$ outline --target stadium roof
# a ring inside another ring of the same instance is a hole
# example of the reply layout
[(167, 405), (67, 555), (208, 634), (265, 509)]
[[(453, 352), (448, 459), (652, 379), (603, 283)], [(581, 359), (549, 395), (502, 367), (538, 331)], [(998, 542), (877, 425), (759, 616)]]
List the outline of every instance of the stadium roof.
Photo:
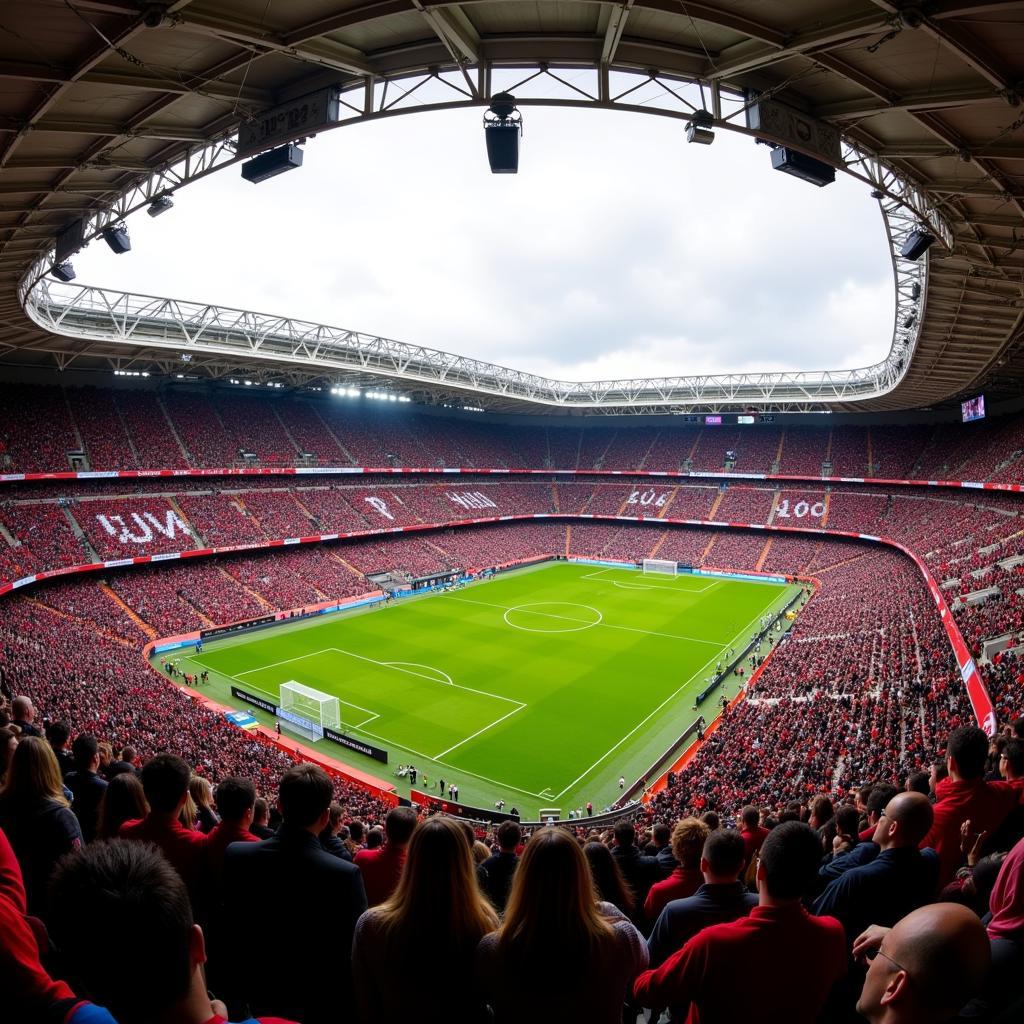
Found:
[[(887, 409), (929, 405), (984, 388), (991, 396), (1021, 391), (1024, 375), (1024, 3), (943, 0), (917, 5), (871, 0), (770, 0), (571, 2), (360, 0), (199, 0), (146, 4), (115, 0), (37, 0), (5, 7), (0, 24), (0, 73), (4, 80), (0, 133), (0, 361), (18, 365), (171, 369), (187, 346), (193, 373), (275, 375), (294, 383), (328, 380), (373, 384), (387, 378), (407, 394), (428, 401), (466, 401), (491, 408), (622, 412), (725, 407)], [(721, 127), (754, 134), (745, 121), (753, 96), (778, 101), (840, 131), (841, 165), (876, 188), (894, 250), (916, 224), (925, 222), (940, 239), (920, 265), (894, 259), (898, 302), (892, 352), (883, 365), (844, 375), (774, 375), (572, 385), (348, 331), (97, 290), (33, 286), (50, 265), (55, 233), (84, 217), (87, 237), (156, 196), (239, 159), (237, 131), (259, 131), (261, 113), (331, 86), (340, 90), (342, 123), (432, 108), (474, 105), (511, 86), (521, 102), (629, 108), (687, 120), (705, 104)], [(630, 95), (641, 88), (661, 90), (663, 103), (638, 105)], [(592, 71), (592, 80), (566, 82), (564, 69)]]

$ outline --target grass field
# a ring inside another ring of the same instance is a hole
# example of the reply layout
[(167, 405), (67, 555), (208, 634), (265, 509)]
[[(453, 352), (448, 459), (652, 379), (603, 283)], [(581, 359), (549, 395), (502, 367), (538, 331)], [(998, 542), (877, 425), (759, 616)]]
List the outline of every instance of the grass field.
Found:
[[(694, 699), (730, 646), (740, 649), (767, 610), (784, 606), (794, 588), (772, 584), (692, 576), (644, 576), (637, 570), (559, 563), (496, 577), (458, 590), (208, 643), (200, 657), (182, 655), (182, 670), (209, 669), (212, 681), (209, 694), (229, 704), (231, 683), (277, 700), (280, 684), (291, 679), (338, 696), (345, 729), (389, 750), (389, 767), (324, 742), (323, 752), (387, 779), (397, 764), (413, 762), (435, 788), (439, 777), (459, 785), (461, 802), (490, 807), (500, 797), (529, 817), (542, 807), (574, 808), (591, 800), (599, 810), (619, 797), (617, 779), (636, 780), (697, 716)], [(702, 710), (713, 718), (713, 700)]]

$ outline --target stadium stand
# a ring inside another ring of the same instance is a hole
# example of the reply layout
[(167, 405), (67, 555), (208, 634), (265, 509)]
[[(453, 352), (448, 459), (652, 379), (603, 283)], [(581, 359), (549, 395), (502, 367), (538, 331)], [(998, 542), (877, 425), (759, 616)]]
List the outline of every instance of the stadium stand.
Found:
[[(925, 560), (952, 602), (953, 615), (979, 665), (1000, 723), (1015, 723), (1024, 713), (1024, 670), (1014, 647), (1024, 641), (1024, 607), (1015, 559), (1024, 549), (1017, 496), (992, 492), (764, 481), (709, 486), (700, 482), (545, 478), (511, 482), (464, 474), (446, 481), (404, 473), (400, 478), (339, 481), (312, 476), (289, 482), (261, 478), (9, 482), (0, 515), (6, 533), (0, 568), (7, 577), (104, 558), (182, 551), (201, 545), (261, 544), (319, 532), (372, 532), (348, 541), (158, 564), (46, 584), (6, 596), (0, 634), (0, 682), (5, 700), (27, 696), (45, 717), (65, 721), (71, 734), (90, 733), (115, 748), (132, 746), (140, 762), (171, 749), (212, 783), (242, 776), (273, 803), (279, 779), (303, 753), (238, 731), (169, 680), (156, 680), (138, 648), (152, 638), (362, 594), (372, 588), (365, 574), (384, 570), (410, 579), (456, 568), (475, 572), (517, 560), (567, 555), (618, 559), (671, 558), (687, 564), (803, 575), (817, 580), (818, 589), (770, 659), (741, 666), (751, 681), (646, 803), (630, 809), (643, 848), (659, 823), (712, 812), (727, 820), (752, 803), (770, 826), (787, 816), (810, 821), (826, 873), (832, 860), (830, 827), (815, 817), (821, 799), (838, 808), (866, 783), (902, 784), (916, 772), (927, 772), (954, 731), (972, 725), (973, 715), (932, 598), (917, 568), (900, 552), (821, 534), (798, 535), (674, 526), (664, 518), (744, 522), (870, 534), (901, 542)], [(365, 836), (365, 825), (384, 823), (392, 798), (340, 773), (327, 783), (340, 809), (337, 828)], [(451, 528), (442, 524), (502, 515), (643, 516), (647, 521), (544, 520)], [(664, 432), (649, 432), (631, 453), (617, 432), (608, 431), (600, 454), (643, 463)], [(839, 440), (847, 468), (869, 442), (867, 433), (846, 433)], [(572, 835), (618, 846), (614, 835), (571, 824)], [(375, 531), (425, 524), (441, 528), (405, 536)], [(498, 848), (494, 826), (475, 826), (485, 847)], [(458, 437), (460, 459), (483, 434), (471, 432)], [(1010, 849), (1017, 825), (999, 829), (999, 850)], [(23, 838), (15, 833), (15, 856), (33, 857)], [(448, 451), (446, 442), (418, 445), (423, 454)], [(239, 429), (257, 424), (240, 413), (229, 419)], [(580, 433), (576, 451), (589, 460), (601, 443), (584, 450)], [(652, 983), (636, 986), (641, 1001)]]
[(180, 388), (160, 392), (120, 389), (0, 385), (0, 438), (5, 472), (51, 472), (72, 470), (74, 452), (86, 460), (78, 467), (96, 470), (316, 465), (321, 466), (527, 468), (724, 472), (771, 473), (818, 476), (829, 466), (829, 475), (897, 479), (955, 479), (1017, 483), (1023, 481), (1024, 419), (1018, 415), (971, 424), (884, 426), (698, 428), (691, 426), (605, 428), (517, 427), (408, 412), (341, 408), (335, 402), (278, 395), (201, 394)]

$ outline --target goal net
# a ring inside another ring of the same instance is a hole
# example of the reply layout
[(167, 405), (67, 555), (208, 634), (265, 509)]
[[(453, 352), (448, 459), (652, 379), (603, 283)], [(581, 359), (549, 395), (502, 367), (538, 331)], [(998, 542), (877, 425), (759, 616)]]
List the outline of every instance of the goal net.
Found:
[(654, 559), (643, 559), (643, 574), (647, 575), (651, 574), (674, 575), (678, 575), (678, 563), (672, 560)]
[(278, 717), (289, 722), (304, 733), (322, 739), (324, 728), (340, 729), (341, 724), (340, 705), (338, 698), (295, 681), (291, 680), (281, 684), (278, 707)]

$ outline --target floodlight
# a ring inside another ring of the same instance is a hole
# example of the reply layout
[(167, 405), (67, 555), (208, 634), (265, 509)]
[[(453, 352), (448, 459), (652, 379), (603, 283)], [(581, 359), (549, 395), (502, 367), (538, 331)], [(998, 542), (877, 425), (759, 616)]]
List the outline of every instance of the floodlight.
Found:
[(241, 165), (241, 174), (244, 179), (253, 183), (259, 183), (277, 175), (301, 166), (303, 161), (303, 150), (295, 143), (290, 143), (257, 156)]
[(686, 129), (686, 135), (688, 143), (695, 143), (705, 145), (709, 145), (713, 143), (715, 137), (713, 129), (714, 118), (712, 114), (704, 108), (695, 112)]
[(915, 281), (911, 287), (911, 296), (914, 301), (920, 298), (921, 291), (921, 287), (920, 283)]
[(515, 104), (515, 97), (508, 93), (497, 93), (493, 98), (490, 106), (483, 118), (488, 159), (492, 173), (499, 174), (514, 174), (518, 172), (519, 140), (522, 130), (522, 116)]
[(923, 228), (916, 228), (907, 238), (901, 249), (901, 256), (905, 259), (916, 261), (927, 251), (936, 240), (935, 236)]
[(771, 159), (773, 168), (795, 176), (820, 188), (835, 181), (835, 167), (807, 155), (799, 151), (779, 146), (772, 150)]
[(147, 212), (150, 217), (157, 217), (169, 210), (174, 206), (173, 200), (167, 195), (162, 195), (153, 200), (147, 209)]
[(905, 329), (909, 329), (913, 326), (916, 321), (916, 312), (913, 312), (904, 319), (902, 327)]
[(66, 284), (74, 280), (76, 276), (72, 263), (69, 261), (64, 261), (52, 267), (51, 272), (52, 276)]
[(131, 250), (131, 243), (127, 229), (123, 223), (118, 222), (109, 226), (102, 231), (100, 235), (115, 254), (122, 254)]

